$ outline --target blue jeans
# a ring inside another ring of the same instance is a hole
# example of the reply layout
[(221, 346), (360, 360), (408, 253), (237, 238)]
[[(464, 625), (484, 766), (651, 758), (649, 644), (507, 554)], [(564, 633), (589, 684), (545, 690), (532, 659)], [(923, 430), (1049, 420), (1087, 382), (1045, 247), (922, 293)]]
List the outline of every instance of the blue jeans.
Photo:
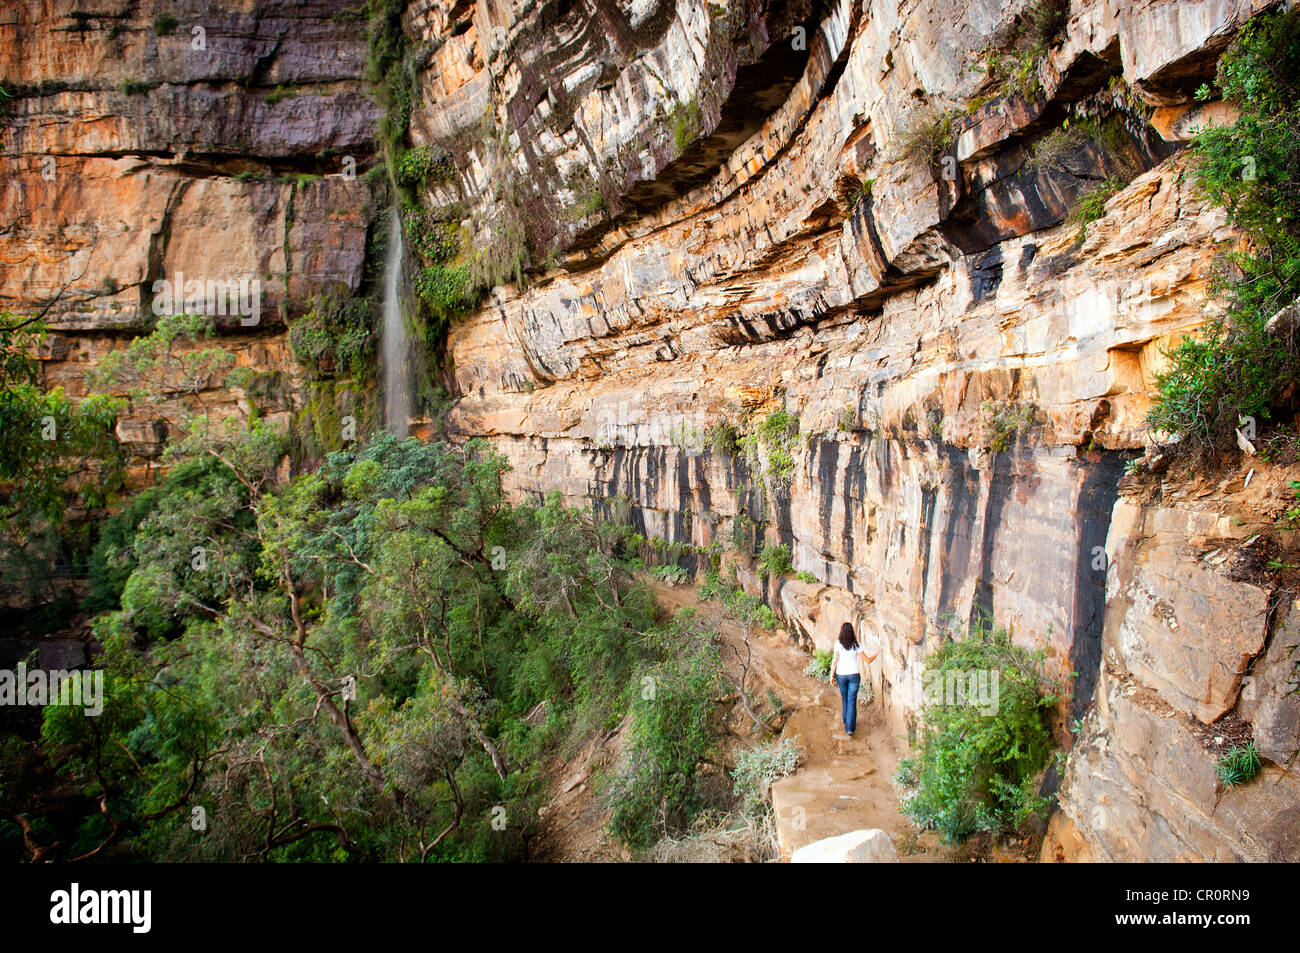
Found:
[(846, 733), (851, 734), (855, 731), (856, 723), (856, 701), (861, 679), (859, 674), (851, 675), (837, 675), (836, 679), (841, 695), (843, 720)]

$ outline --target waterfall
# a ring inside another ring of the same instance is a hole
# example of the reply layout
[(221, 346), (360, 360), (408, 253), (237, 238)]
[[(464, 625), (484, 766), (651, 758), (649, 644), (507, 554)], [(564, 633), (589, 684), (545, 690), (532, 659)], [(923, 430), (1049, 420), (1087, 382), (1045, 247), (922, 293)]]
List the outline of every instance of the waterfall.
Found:
[(408, 341), (401, 300), (401, 276), (403, 260), (402, 230), (398, 211), (395, 205), (390, 214), (390, 229), (385, 263), (382, 338), (382, 355), (385, 429), (399, 436), (407, 436), (410, 413), (410, 387), (408, 365)]

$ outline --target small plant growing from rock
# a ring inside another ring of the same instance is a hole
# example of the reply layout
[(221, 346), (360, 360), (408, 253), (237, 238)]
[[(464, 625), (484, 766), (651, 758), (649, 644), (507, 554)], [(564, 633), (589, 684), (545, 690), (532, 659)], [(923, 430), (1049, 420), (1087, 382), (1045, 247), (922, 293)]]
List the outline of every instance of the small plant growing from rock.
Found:
[(1289, 486), (1293, 494), (1293, 498), (1290, 505), (1282, 516), (1280, 521), (1286, 528), (1294, 528), (1300, 525), (1300, 480), (1289, 480)]
[(294, 88), (291, 86), (277, 85), (272, 91), (265, 96), (264, 101), (269, 105), (274, 105), (294, 94)]
[(1262, 759), (1253, 741), (1246, 744), (1233, 747), (1220, 758), (1216, 766), (1216, 774), (1221, 785), (1226, 789), (1242, 785), (1253, 779), (1262, 768)]
[(1069, 219), (1070, 223), (1079, 226), (1079, 231), (1075, 241), (1081, 244), (1086, 236), (1086, 226), (1104, 216), (1106, 203), (1125, 187), (1125, 182), (1118, 178), (1112, 178), (1092, 186), (1082, 193), (1071, 211)]
[(790, 574), (793, 570), (792, 558), (790, 548), (783, 544), (770, 544), (764, 547), (759, 557), (759, 564), (765, 574), (781, 577)]
[(733, 550), (749, 555), (753, 555), (753, 548), (756, 544), (755, 535), (755, 530), (757, 523), (746, 514), (740, 513), (732, 518), (731, 533), (731, 542)]
[(677, 155), (682, 155), (699, 134), (702, 118), (702, 112), (697, 102), (684, 103), (678, 102), (674, 106), (671, 118), (674, 144)]
[(399, 185), (409, 188), (420, 188), (430, 181), (444, 181), (454, 175), (455, 169), (450, 157), (445, 151), (426, 145), (401, 152), (395, 164), (394, 175)]
[(735, 455), (739, 449), (737, 432), (735, 427), (724, 419), (711, 426), (706, 432), (705, 439), (715, 456), (723, 456), (730, 457)]
[(961, 109), (953, 109), (940, 113), (928, 105), (915, 113), (900, 134), (897, 158), (902, 159), (922, 159), (934, 163), (955, 143), (959, 130), (959, 126), (967, 113)]
[(670, 441), (673, 446), (689, 454), (696, 454), (703, 451), (705, 444), (705, 434), (698, 428), (691, 426), (686, 421), (682, 421), (671, 428), (669, 436)]
[(982, 407), (982, 413), (984, 420), (986, 448), (995, 452), (1001, 452), (1007, 449), (1011, 442), (1020, 432), (1033, 424), (1037, 410), (1032, 403), (1021, 403), (1010, 400), (985, 401)]
[(1054, 169), (1073, 174), (1072, 167), (1080, 149), (1089, 147), (1100, 155), (1103, 167), (1115, 178), (1130, 179), (1142, 170), (1140, 163), (1133, 154), (1133, 146), (1123, 121), (1118, 114), (1104, 119), (1098, 116), (1066, 117), (1059, 127), (1038, 140), (1026, 165), (1034, 171)]
[(944, 415), (938, 411), (931, 411), (926, 414), (926, 433), (930, 434), (930, 439), (938, 439), (944, 436)]
[(414, 282), (416, 293), (434, 308), (436, 315), (456, 315), (467, 309), (475, 301), (474, 290), (467, 268), (463, 266), (434, 265), (423, 268), (416, 276)]
[(976, 68), (986, 73), (993, 88), (992, 96), (1015, 94), (1030, 100), (1043, 91), (1038, 72), (1055, 39), (1065, 25), (1068, 9), (1067, 0), (1041, 0), (1029, 7), (1017, 17), (1009, 36), (996, 47), (986, 47), (982, 54), (982, 61)]
[(870, 177), (861, 179), (849, 178), (841, 182), (839, 190), (839, 201), (846, 214), (851, 215), (860, 202), (870, 197), (875, 179)]
[(764, 419), (754, 431), (741, 438), (747, 460), (755, 470), (764, 470), (778, 487), (789, 488), (794, 472), (794, 451), (798, 444), (799, 430), (799, 418), (779, 409)]

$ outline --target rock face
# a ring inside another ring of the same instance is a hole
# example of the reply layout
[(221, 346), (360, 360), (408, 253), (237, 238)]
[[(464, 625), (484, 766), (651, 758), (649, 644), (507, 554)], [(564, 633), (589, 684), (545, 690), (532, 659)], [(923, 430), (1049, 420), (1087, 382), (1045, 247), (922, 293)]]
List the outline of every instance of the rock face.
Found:
[[(0, 80), (13, 95), (1, 126), (4, 177), (0, 213), (0, 309), (26, 314), (44, 311), (51, 333), (44, 353), (46, 384), (84, 394), (87, 371), (145, 327), (153, 312), (155, 280), (258, 281), (261, 318), (255, 326), (217, 319), (241, 367), (295, 376), (284, 324), (311, 309), (313, 295), (349, 296), (360, 288), (374, 200), (371, 185), (359, 176), (374, 159), (373, 136), (379, 113), (360, 84), (366, 49), (364, 23), (349, 0), (315, 0), (305, 3), (99, 3), (89, 12), (73, 3), (18, 0), (0, 12)], [(134, 408), (118, 434), (145, 458), (157, 450), (170, 409)], [(249, 395), (222, 378), (197, 385), (207, 413), (217, 417), (249, 412)], [(261, 411), (284, 416), (303, 401), (294, 381), (261, 400)]]
[(854, 831), (846, 834), (817, 841), (794, 852), (790, 859), (790, 863), (898, 863), (899, 857), (887, 833), (879, 829)]
[[(1300, 698), (1297, 694), (1297, 616), (1286, 593), (1269, 584), (1258, 568), (1264, 557), (1252, 548), (1261, 499), (1281, 499), (1280, 488), (1231, 488), (1207, 506), (1138, 505), (1126, 499), (1117, 504), (1106, 549), (1111, 557), (1101, 679), (1066, 770), (1061, 820), (1044, 845), (1045, 858), (1081, 838), (1094, 859), (1160, 861), (1294, 861), (1300, 858), (1300, 779), (1291, 770), (1300, 734)], [(1247, 786), (1225, 789), (1217, 782), (1215, 763), (1232, 741), (1224, 736), (1244, 722), (1266, 762), (1262, 774)]]
[[(1125, 454), (1147, 444), (1146, 411), (1164, 347), (1206, 320), (1208, 278), (1226, 220), (1191, 189), (1181, 146), (1197, 123), (1232, 120), (1221, 106), (1192, 98), (1239, 25), (1269, 3), (1075, 0), (1027, 90), (989, 89), (975, 51), (1012, 42), (1028, 2), (841, 0), (815, 14), (808, 4), (648, 2), (414, 5), (407, 15), (411, 33), (429, 48), (411, 135), (452, 155), (458, 174), (427, 189), (421, 200), (432, 209), (462, 209), (475, 248), (523, 263), (529, 281), (497, 285), (485, 307), (453, 325), (448, 346), (458, 398), (451, 423), (463, 435), (489, 435), (512, 462), (511, 489), (519, 495), (555, 492), (631, 520), (640, 533), (698, 547), (724, 543), (727, 562), (810, 642), (824, 647), (847, 619), (884, 646), (872, 677), (896, 731), (915, 728), (923, 659), (945, 631), (985, 613), (1046, 654), (1051, 671), (1074, 682), (1061, 722), (1084, 719), (1045, 856), (1072, 838), (1072, 854), (1117, 859), (1294, 856), (1297, 822), (1286, 756), (1297, 747), (1285, 683), (1291, 635), (1280, 627), (1275, 584), (1238, 575), (1212, 552), (1234, 554), (1270, 522), (1249, 501), (1121, 492)], [(1068, 111), (1116, 118), (1126, 132), (1124, 186), (1086, 228), (1066, 216), (1090, 182), (1116, 176), (1103, 149), (1077, 143), (1062, 157), (1051, 137)], [(1220, 793), (1201, 729), (1223, 717), (1247, 720), (1270, 752), (1267, 779)], [(812, 582), (762, 578), (751, 559), (763, 543), (784, 543)], [(797, 421), (783, 437), (751, 437), (748, 454), (730, 445), (727, 427), (754, 436), (776, 410)], [(930, 150), (923, 135), (947, 114), (954, 132)]]

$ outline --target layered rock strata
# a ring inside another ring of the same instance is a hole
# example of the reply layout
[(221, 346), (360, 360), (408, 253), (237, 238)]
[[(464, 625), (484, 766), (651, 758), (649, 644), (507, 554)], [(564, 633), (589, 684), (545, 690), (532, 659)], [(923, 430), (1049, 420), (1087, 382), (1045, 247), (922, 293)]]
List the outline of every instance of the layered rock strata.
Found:
[[(1192, 102), (1237, 27), (1267, 3), (1074, 2), (1025, 91), (990, 89), (977, 52), (1012, 42), (1028, 3), (844, 2), (821, 11), (741, 2), (468, 4), (413, 9), (410, 24), (433, 47), (412, 136), (450, 152), (460, 173), (422, 197), (431, 208), (465, 207), (476, 247), (520, 233), (530, 281), (496, 287), (485, 306), (453, 328), (448, 347), (459, 398), (451, 419), (461, 434), (490, 435), (511, 461), (516, 494), (558, 493), (631, 520), (641, 532), (681, 544), (742, 543), (726, 560), (808, 640), (824, 646), (845, 618), (883, 642), (879, 696), (898, 732), (913, 730), (921, 703), (923, 660), (946, 631), (986, 614), (1047, 655), (1049, 670), (1073, 686), (1061, 722), (1083, 719), (1045, 856), (1072, 837), (1076, 852), (1114, 858), (1297, 857), (1288, 740), (1296, 706), (1277, 686), (1282, 630), (1273, 586), (1231, 578), (1188, 542), (1206, 507), (1121, 495), (1125, 459), (1150, 441), (1145, 421), (1162, 349), (1208, 317), (1207, 283), (1226, 220), (1191, 189), (1182, 144), (1199, 122), (1231, 120), (1222, 107)], [(1198, 732), (1226, 715), (1247, 719), (1271, 746), (1269, 780), (1229, 794), (1242, 807), (1226, 819), (1215, 813), (1214, 753)], [(1081, 195), (1115, 172), (1094, 142), (1044, 163), (1064, 117), (1093, 114), (1122, 124), (1128, 163), (1125, 185), (1090, 225), (1066, 219)], [(1216, 543), (1230, 550), (1270, 525), (1269, 518), (1215, 497)], [(817, 582), (762, 578), (750, 557), (764, 541), (791, 546), (795, 566)], [(755, 64), (771, 74), (783, 96), (757, 100), (744, 72)], [(797, 421), (798, 434), (767, 443), (761, 425), (776, 410)], [(1242, 676), (1268, 662), (1263, 701), (1242, 700)], [(1192, 776), (1142, 758), (1183, 751)], [(727, 427), (759, 436), (746, 453), (728, 445)], [(936, 121), (948, 118), (954, 134), (929, 153)]]
[[(378, 110), (360, 83), (366, 59), (365, 17), (347, 0), (300, 3), (101, 3), (92, 8), (60, 0), (25, 0), (7, 5), (0, 17), (0, 79), (11, 96), (3, 122), (3, 197), (0, 204), (0, 308), (24, 315), (44, 312), (50, 333), (43, 353), (46, 383), (78, 396), (87, 392), (87, 372), (147, 327), (156, 312), (156, 281), (202, 282), (205, 315), (209, 283), (219, 283), (211, 317), (241, 366), (286, 377), (259, 409), (285, 418), (303, 402), (285, 335), (286, 322), (310, 310), (314, 295), (352, 295), (363, 285), (367, 235), (374, 212), (373, 188), (360, 174), (373, 162)], [(249, 395), (222, 376), (165, 384), (176, 404), (132, 406), (117, 434), (146, 461), (156, 453), (182, 406), (218, 417), (249, 413)], [(243, 311), (225, 295), (225, 283), (246, 281)]]

